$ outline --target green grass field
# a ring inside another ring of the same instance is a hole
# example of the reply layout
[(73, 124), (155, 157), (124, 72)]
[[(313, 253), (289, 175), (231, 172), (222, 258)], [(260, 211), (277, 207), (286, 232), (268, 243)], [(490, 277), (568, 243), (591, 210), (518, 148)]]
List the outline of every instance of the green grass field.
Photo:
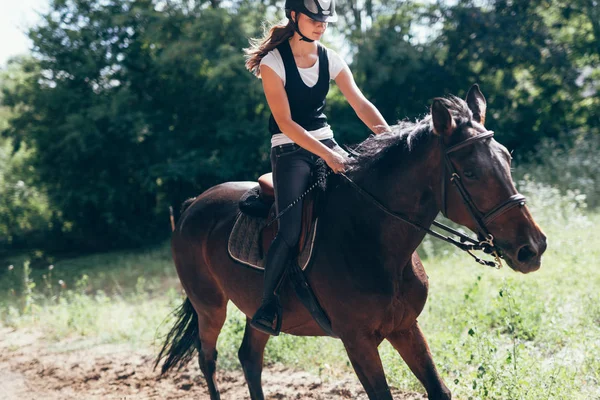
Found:
[[(560, 194), (557, 190), (525, 181), (519, 189), (528, 196), (533, 215), (548, 235), (548, 248), (540, 271), (525, 276), (506, 268), (499, 271), (475, 264), (470, 257), (428, 238), (419, 250), (430, 279), (430, 296), (420, 321), (441, 374), (457, 399), (600, 399), (600, 275), (598, 267), (600, 252), (600, 215), (585, 211), (582, 197), (577, 193)], [(13, 255), (7, 265), (0, 265), (0, 324), (18, 329), (32, 327), (43, 329), (52, 340), (61, 341), (68, 337), (82, 340), (69, 342), (83, 347), (103, 343), (128, 343), (141, 347), (156, 346), (172, 322), (168, 317), (171, 310), (181, 303), (182, 296), (171, 260), (169, 246), (165, 245), (144, 251), (101, 254), (65, 260), (55, 263), (52, 269), (28, 270), (25, 256)], [(266, 362), (278, 362), (319, 374), (326, 379), (353, 373), (340, 342), (329, 338), (301, 338), (284, 335), (270, 340), (266, 354)], [(228, 319), (219, 340), (220, 368), (239, 368), (237, 350), (241, 342), (245, 319), (230, 303)], [(407, 390), (424, 391), (397, 354), (385, 341), (380, 350), (390, 384)]]

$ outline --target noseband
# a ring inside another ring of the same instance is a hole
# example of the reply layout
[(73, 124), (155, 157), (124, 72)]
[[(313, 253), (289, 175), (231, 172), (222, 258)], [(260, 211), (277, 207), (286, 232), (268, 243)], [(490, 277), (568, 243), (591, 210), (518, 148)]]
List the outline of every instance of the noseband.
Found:
[(487, 226), (494, 220), (511, 209), (518, 206), (521, 207), (525, 205), (526, 199), (522, 194), (516, 193), (486, 213), (481, 212), (474, 202), (470, 194), (464, 185), (460, 176), (457, 172), (450, 158), (452, 153), (485, 139), (493, 137), (493, 131), (486, 131), (486, 132), (470, 138), (450, 147), (446, 147), (442, 139), (440, 138), (442, 153), (444, 156), (444, 161), (442, 165), (441, 184), (442, 191), (441, 196), (441, 200), (442, 204), (441, 209), (443, 215), (447, 217), (447, 203), (446, 199), (447, 195), (446, 187), (447, 175), (450, 174), (450, 180), (457, 189), (470, 215), (477, 225), (478, 232), (481, 237), (485, 238), (483, 244), (489, 245), (488, 251), (496, 256), (498, 263), (500, 259), (493, 241), (494, 237), (490, 233)]

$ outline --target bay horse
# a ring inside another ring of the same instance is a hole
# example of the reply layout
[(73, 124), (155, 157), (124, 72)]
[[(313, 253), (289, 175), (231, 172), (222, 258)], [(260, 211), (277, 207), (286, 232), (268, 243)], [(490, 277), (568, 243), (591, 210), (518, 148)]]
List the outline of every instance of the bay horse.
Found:
[[(482, 215), (494, 214), (493, 218), (484, 218), (485, 228), (494, 237), (494, 246), (512, 269), (525, 273), (538, 270), (547, 240), (524, 204), (506, 206), (508, 199), (519, 197), (510, 173), (510, 154), (485, 127), (486, 100), (476, 84), (469, 91), (465, 101), (454, 96), (434, 99), (429, 115), (417, 122), (402, 122), (392, 128), (392, 132), (369, 137), (360, 146), (360, 154), (349, 161), (347, 176), (386, 207), (402, 214), (422, 226), (430, 226), (440, 211), (453, 221), (481, 235), (480, 227), (466, 203), (471, 202)], [(369, 202), (351, 185), (340, 178), (336, 185), (329, 185), (319, 217), (319, 235), (312, 265), (306, 277), (330, 319), (333, 331), (342, 341), (357, 376), (371, 400), (392, 400), (377, 347), (385, 339), (390, 342), (423, 385), (430, 399), (451, 399), (451, 394), (439, 375), (417, 319), (424, 307), (428, 292), (428, 278), (415, 250), (424, 238), (425, 232), (386, 214)], [(264, 350), (270, 336), (251, 327), (249, 321), (259, 306), (262, 292), (263, 274), (253, 269), (241, 267), (229, 257), (227, 247), (229, 234), (239, 211), (238, 199), (257, 182), (227, 182), (208, 189), (195, 199), (182, 214), (172, 237), (172, 254), (179, 278), (188, 297), (179, 310), (179, 319), (170, 332), (155, 364), (164, 359), (162, 373), (190, 361), (197, 349), (200, 368), (206, 380), (211, 400), (221, 399), (216, 381), (217, 338), (225, 321), (227, 305), (230, 300), (248, 317), (239, 356), (252, 400), (264, 399), (261, 383)], [(283, 287), (281, 298), (283, 313), (282, 331), (292, 335), (321, 336), (325, 334), (288, 286)], [(459, 178), (468, 196), (468, 202), (450, 183)]]

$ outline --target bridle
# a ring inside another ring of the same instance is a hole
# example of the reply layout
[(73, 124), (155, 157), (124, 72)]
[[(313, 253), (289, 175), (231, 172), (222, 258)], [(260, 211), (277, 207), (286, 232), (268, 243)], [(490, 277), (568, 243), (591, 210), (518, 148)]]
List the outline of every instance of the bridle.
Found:
[(487, 131), (478, 135), (466, 139), (461, 142), (450, 147), (446, 147), (442, 138), (440, 138), (441, 150), (444, 157), (444, 161), (442, 165), (441, 184), (441, 210), (443, 215), (447, 217), (447, 192), (446, 187), (447, 175), (450, 174), (450, 180), (457, 189), (471, 217), (476, 223), (478, 232), (480, 237), (485, 239), (479, 243), (486, 248), (483, 249), (495, 256), (497, 265), (502, 266), (498, 250), (494, 243), (494, 237), (489, 231), (488, 226), (492, 221), (516, 206), (521, 207), (525, 205), (526, 199), (522, 194), (516, 193), (484, 214), (479, 209), (474, 202), (470, 194), (464, 185), (460, 176), (457, 172), (450, 158), (451, 154), (459, 150), (488, 138), (493, 137), (494, 131)]

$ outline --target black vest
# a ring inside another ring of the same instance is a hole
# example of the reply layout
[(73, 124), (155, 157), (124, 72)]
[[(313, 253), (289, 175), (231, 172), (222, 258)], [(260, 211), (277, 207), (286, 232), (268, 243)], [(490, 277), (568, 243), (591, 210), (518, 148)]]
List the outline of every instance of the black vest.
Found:
[[(318, 43), (319, 70), (317, 83), (313, 87), (309, 87), (303, 82), (293, 56), (288, 40), (286, 40), (277, 46), (283, 61), (286, 77), (286, 82), (285, 87), (291, 112), (292, 120), (308, 131), (316, 130), (327, 126), (327, 119), (323, 111), (325, 104), (325, 99), (329, 89), (329, 82), (330, 78), (328, 57), (326, 48)], [(272, 114), (269, 120), (269, 130), (272, 135), (282, 133)]]

